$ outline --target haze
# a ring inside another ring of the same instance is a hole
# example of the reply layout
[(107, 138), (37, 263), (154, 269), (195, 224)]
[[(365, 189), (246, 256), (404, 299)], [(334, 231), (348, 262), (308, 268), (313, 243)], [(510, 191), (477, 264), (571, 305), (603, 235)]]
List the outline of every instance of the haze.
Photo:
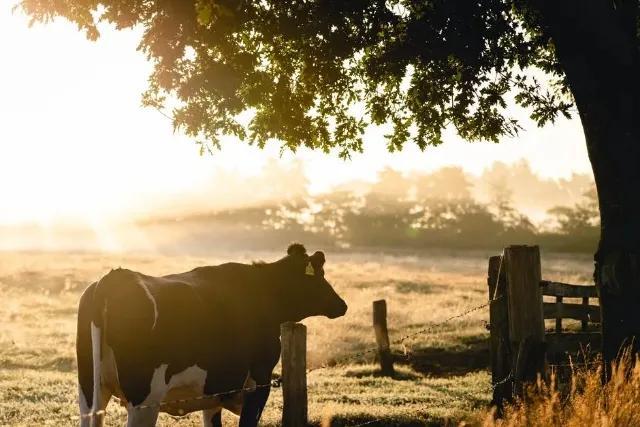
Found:
[[(387, 154), (383, 139), (386, 129), (372, 127), (366, 132), (366, 152), (345, 163), (334, 156), (304, 150), (281, 155), (276, 141), (262, 151), (229, 138), (221, 151), (199, 156), (197, 144), (172, 129), (171, 121), (156, 110), (140, 108), (140, 95), (144, 89), (151, 66), (136, 49), (140, 31), (118, 31), (103, 25), (99, 42), (90, 42), (71, 24), (61, 21), (29, 28), (25, 17), (11, 12), (11, 4), (0, 6), (0, 155), (0, 225), (33, 224), (46, 228), (66, 223), (83, 224), (106, 235), (112, 224), (138, 218), (163, 217), (255, 204), (268, 200), (287, 199), (304, 193), (317, 194), (354, 181), (374, 182), (382, 169), (391, 168), (406, 174), (431, 172), (446, 166), (456, 166), (478, 178), (497, 161), (513, 164), (526, 158), (537, 179), (548, 180), (569, 179), (574, 174), (591, 174), (581, 129), (577, 120), (562, 120), (541, 130), (524, 120), (525, 129), (517, 139), (506, 139), (499, 144), (462, 142), (452, 131), (447, 133), (444, 145), (421, 152), (411, 145), (398, 154)], [(512, 191), (526, 198), (527, 188)], [(291, 174), (302, 178), (292, 183)]]

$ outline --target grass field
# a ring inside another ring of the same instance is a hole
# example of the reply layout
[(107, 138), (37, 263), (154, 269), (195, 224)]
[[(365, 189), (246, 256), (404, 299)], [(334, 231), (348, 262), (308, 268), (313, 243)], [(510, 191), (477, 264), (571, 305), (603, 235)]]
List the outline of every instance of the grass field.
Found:
[[(488, 318), (487, 309), (479, 310), (406, 341), (404, 347), (394, 346), (398, 375), (392, 379), (379, 376), (371, 354), (357, 357), (351, 356), (375, 345), (371, 321), (371, 302), (381, 298), (387, 299), (391, 341), (415, 332), (487, 301), (486, 262), (489, 253), (424, 252), (418, 255), (391, 255), (364, 253), (327, 254), (326, 276), (349, 305), (347, 316), (336, 320), (317, 318), (307, 319), (309, 368), (330, 365), (309, 373), (309, 415), (314, 424), (331, 420), (332, 425), (353, 425), (379, 419), (374, 425), (429, 425), (454, 424), (473, 417), (474, 412), (486, 408), (491, 394), (485, 322)], [(77, 300), (84, 287), (114, 267), (121, 266), (157, 275), (188, 270), (196, 266), (229, 261), (274, 260), (284, 253), (230, 253), (207, 257), (74, 253), (5, 253), (0, 254), (0, 425), (15, 426), (51, 425), (56, 426), (76, 425), (78, 420), (75, 354), (75, 320)], [(545, 278), (579, 283), (589, 282), (592, 269), (589, 257), (543, 254), (543, 274)], [(272, 393), (263, 417), (263, 425), (278, 425), (281, 413), (281, 391), (276, 389)], [(192, 414), (182, 419), (161, 415), (159, 425), (200, 426), (200, 414)], [(126, 413), (113, 402), (108, 407), (107, 426), (123, 425)], [(225, 421), (231, 425), (238, 422), (236, 416), (228, 415)]]

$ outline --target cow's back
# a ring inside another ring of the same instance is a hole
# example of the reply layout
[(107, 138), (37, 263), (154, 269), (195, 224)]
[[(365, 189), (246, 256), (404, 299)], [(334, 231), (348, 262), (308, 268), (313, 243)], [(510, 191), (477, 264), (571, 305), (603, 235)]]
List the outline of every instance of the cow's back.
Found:
[(220, 391), (243, 386), (248, 368), (247, 361), (250, 354), (248, 332), (255, 323), (247, 318), (248, 311), (242, 308), (246, 303), (242, 288), (244, 265), (227, 265), (160, 277), (154, 277), (123, 269), (113, 270), (98, 282), (94, 294), (94, 307), (96, 314), (105, 324), (106, 336), (106, 348), (113, 352), (117, 373), (118, 386), (116, 392), (122, 392), (127, 400), (135, 405), (143, 401), (150, 394), (152, 378), (161, 370), (164, 383), (169, 384), (173, 376), (196, 366), (206, 371), (210, 390)]

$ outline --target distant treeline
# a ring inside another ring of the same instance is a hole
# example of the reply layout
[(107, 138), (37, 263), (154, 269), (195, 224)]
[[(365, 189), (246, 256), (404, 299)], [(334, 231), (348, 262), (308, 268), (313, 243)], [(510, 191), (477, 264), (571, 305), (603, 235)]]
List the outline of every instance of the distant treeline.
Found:
[[(304, 196), (287, 201), (267, 203), (262, 205), (187, 216), (177, 221), (155, 220), (142, 224), (144, 228), (160, 228), (154, 235), (170, 236), (170, 245), (194, 248), (210, 249), (212, 244), (218, 247), (278, 248), (293, 240), (303, 241), (313, 246), (350, 248), (397, 248), (417, 250), (427, 248), (480, 249), (494, 249), (510, 244), (540, 244), (545, 250), (577, 252), (594, 251), (598, 236), (598, 213), (596, 193), (593, 189), (584, 191), (582, 199), (570, 206), (557, 206), (547, 210), (547, 218), (536, 224), (513, 206), (511, 191), (498, 185), (488, 202), (481, 202), (473, 198), (468, 190), (470, 184), (464, 174), (449, 170), (446, 177), (447, 191), (429, 181), (422, 187), (416, 188), (398, 181), (401, 177), (396, 173), (382, 174), (378, 183), (363, 192), (352, 189), (340, 190), (314, 197)], [(167, 233), (169, 223), (174, 232)]]

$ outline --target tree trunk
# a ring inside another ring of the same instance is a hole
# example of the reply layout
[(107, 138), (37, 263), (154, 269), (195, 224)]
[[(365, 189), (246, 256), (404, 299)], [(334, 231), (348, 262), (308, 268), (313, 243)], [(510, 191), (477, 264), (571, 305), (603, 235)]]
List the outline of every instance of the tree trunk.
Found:
[(581, 119), (598, 192), (601, 221), (601, 235), (595, 259), (594, 278), (599, 290), (602, 313), (603, 358), (606, 364), (604, 380), (608, 378), (611, 361), (615, 360), (623, 346), (637, 352), (640, 335), (640, 76), (640, 64), (638, 52), (636, 6), (632, 0), (540, 0), (539, 3), (543, 26), (553, 41), (557, 56), (575, 100)]

